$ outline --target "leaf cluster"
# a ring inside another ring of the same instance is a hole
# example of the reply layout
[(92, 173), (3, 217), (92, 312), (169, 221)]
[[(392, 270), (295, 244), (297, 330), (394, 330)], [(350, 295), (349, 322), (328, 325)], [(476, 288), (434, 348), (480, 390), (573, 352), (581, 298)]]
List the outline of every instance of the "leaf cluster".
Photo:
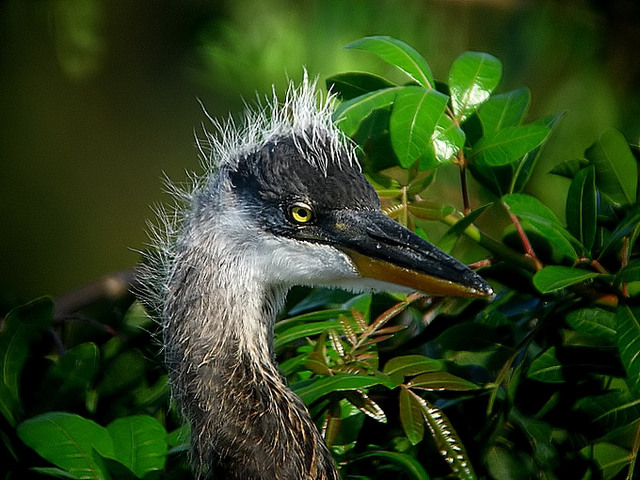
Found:
[[(327, 79), (327, 87), (341, 99), (333, 120), (359, 145), (363, 170), (378, 191), (386, 213), (444, 249), (469, 256), (498, 293), (491, 301), (425, 297), (421, 295), (364, 294), (353, 296), (339, 291), (296, 289), (290, 296), (282, 319), (275, 325), (275, 347), (283, 375), (309, 408), (346, 479), (408, 478), (515, 479), (529, 478), (634, 479), (640, 441), (640, 262), (637, 241), (640, 225), (637, 151), (615, 130), (606, 131), (578, 159), (564, 159), (548, 174), (566, 177), (569, 187), (563, 205), (566, 221), (556, 215), (557, 208), (527, 193), (533, 175), (547, 175), (536, 167), (562, 115), (529, 121), (530, 92), (525, 88), (499, 93), (502, 63), (487, 53), (465, 52), (454, 61), (445, 82), (436, 81), (426, 60), (409, 45), (390, 37), (375, 36), (353, 42), (348, 48), (374, 54), (406, 74), (406, 84), (396, 84), (374, 73), (348, 72)], [(45, 298), (14, 310), (3, 322), (0, 334), (0, 409), (8, 479), (47, 475), (68, 478), (167, 478), (188, 476), (183, 453), (188, 435), (170, 406), (166, 381), (151, 334), (155, 330), (135, 303), (123, 313), (67, 319), (55, 319), (51, 302)], [(456, 169), (460, 185), (445, 196), (433, 193), (443, 169)]]

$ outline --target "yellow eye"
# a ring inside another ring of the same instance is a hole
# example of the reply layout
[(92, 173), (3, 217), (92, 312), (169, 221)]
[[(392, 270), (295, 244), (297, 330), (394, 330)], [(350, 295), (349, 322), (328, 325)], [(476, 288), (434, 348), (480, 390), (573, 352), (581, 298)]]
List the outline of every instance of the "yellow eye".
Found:
[(301, 224), (305, 224), (310, 222), (313, 218), (313, 211), (310, 206), (303, 203), (295, 203), (290, 209), (290, 215), (292, 220), (296, 223)]

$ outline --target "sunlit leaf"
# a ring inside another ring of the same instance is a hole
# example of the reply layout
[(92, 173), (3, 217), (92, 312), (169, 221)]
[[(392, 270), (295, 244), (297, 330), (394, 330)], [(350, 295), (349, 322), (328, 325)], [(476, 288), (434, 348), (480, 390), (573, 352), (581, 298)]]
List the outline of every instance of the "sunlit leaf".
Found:
[(458, 239), (464, 232), (486, 209), (493, 204), (486, 204), (474, 210), (451, 226), (439, 240), (438, 245), (440, 248), (450, 253)]
[(431, 391), (468, 391), (480, 389), (480, 387), (472, 382), (447, 372), (441, 372), (432, 372), (422, 374), (410, 380), (406, 385), (412, 388)]
[(527, 377), (541, 382), (550, 383), (564, 383), (564, 378), (562, 372), (563, 368), (556, 355), (556, 347), (551, 347), (538, 356), (531, 364), (527, 373)]
[(400, 420), (405, 434), (411, 443), (415, 445), (422, 441), (424, 434), (424, 426), (423, 407), (416, 399), (417, 397), (404, 388), (401, 387), (399, 397), (399, 410)]
[(53, 304), (49, 298), (40, 298), (13, 310), (8, 314), (0, 331), (0, 369), (1, 373), (0, 384), (0, 410), (10, 425), (15, 426), (21, 410), (20, 395), (20, 375), (26, 361), (29, 356), (31, 343), (38, 339), (50, 328), (53, 315)]
[(140, 415), (118, 418), (108, 425), (107, 429), (113, 441), (114, 459), (126, 466), (139, 478), (143, 478), (149, 472), (162, 470), (165, 464), (168, 448), (166, 440), (166, 432), (163, 426), (153, 417)]
[(418, 218), (426, 220), (440, 220), (449, 215), (455, 212), (455, 208), (449, 205), (435, 204), (437, 203), (426, 201), (415, 201), (408, 204), (408, 209), (411, 214)]
[(349, 100), (373, 91), (389, 88), (396, 85), (383, 78), (373, 74), (361, 72), (349, 72), (341, 74), (337, 74), (326, 79), (326, 84), (327, 90), (338, 95), (341, 100)]
[(275, 349), (278, 351), (287, 345), (294, 341), (317, 335), (325, 331), (330, 328), (337, 328), (339, 325), (338, 319), (327, 321), (322, 321), (299, 325), (297, 325), (282, 331), (278, 334), (275, 340)]
[(478, 116), (482, 125), (484, 134), (495, 132), (507, 127), (517, 126), (521, 124), (529, 107), (531, 96), (530, 92), (528, 88), (522, 88), (508, 93), (491, 96), (478, 110)]
[(627, 382), (638, 398), (640, 395), (640, 308), (635, 307), (633, 308), (623, 305), (618, 308), (616, 316), (617, 324), (617, 341), (620, 354), (620, 358), (627, 374)]
[(109, 478), (104, 462), (96, 452), (107, 458), (114, 458), (114, 451), (111, 437), (106, 429), (90, 420), (74, 414), (62, 412), (51, 412), (29, 419), (18, 426), (17, 432), (22, 441), (48, 461), (69, 472), (77, 479), (105, 479)]
[(638, 168), (637, 163), (623, 135), (616, 130), (611, 129), (605, 132), (598, 141), (586, 150), (585, 155), (596, 168), (596, 184), (601, 193), (616, 204), (634, 204), (636, 200), (636, 191), (638, 187)]
[(394, 102), (390, 120), (389, 129), (392, 145), (401, 164), (405, 169), (412, 165), (425, 151), (430, 144), (438, 120), (444, 111), (448, 100), (446, 96), (432, 89), (419, 91), (406, 91), (398, 94)]
[(595, 184), (595, 171), (593, 167), (589, 167), (579, 171), (575, 176), (571, 183), (567, 196), (566, 210), (567, 224), (570, 232), (590, 251), (594, 243), (596, 235), (597, 207), (597, 194)]
[(472, 52), (466, 52), (457, 58), (452, 66), (449, 76), (449, 84), (451, 95), (453, 111), (458, 121), (462, 122), (490, 97), (491, 93), (499, 83), (502, 73), (502, 65), (498, 59), (486, 53)]
[(600, 442), (588, 447), (589, 451), (583, 453), (592, 455), (602, 473), (602, 478), (606, 480), (617, 478), (617, 474), (623, 469), (629, 466), (634, 459), (630, 451), (613, 444), (604, 442)]
[(533, 282), (536, 288), (543, 294), (554, 292), (573, 285), (579, 284), (594, 278), (603, 276), (602, 274), (581, 269), (561, 266), (552, 265), (544, 268), (535, 274), (533, 278)]
[(353, 49), (366, 50), (374, 53), (390, 64), (402, 70), (414, 80), (425, 88), (433, 88), (434, 82), (433, 75), (429, 66), (424, 58), (414, 48), (403, 42), (394, 38), (386, 36), (371, 36), (360, 39), (349, 44), (344, 48)]
[(472, 154), (472, 160), (482, 165), (493, 166), (502, 166), (517, 162), (526, 154), (530, 152), (542, 144), (551, 131), (545, 125), (535, 124), (530, 124), (521, 126), (507, 127), (501, 130), (484, 135), (474, 146)]
[(464, 146), (465, 140), (465, 134), (461, 128), (444, 112), (438, 121), (431, 140), (433, 147), (434, 157), (430, 156), (431, 150), (427, 149), (420, 161), (420, 169), (425, 170), (435, 168), (443, 164), (450, 163), (457, 155), (460, 149)]

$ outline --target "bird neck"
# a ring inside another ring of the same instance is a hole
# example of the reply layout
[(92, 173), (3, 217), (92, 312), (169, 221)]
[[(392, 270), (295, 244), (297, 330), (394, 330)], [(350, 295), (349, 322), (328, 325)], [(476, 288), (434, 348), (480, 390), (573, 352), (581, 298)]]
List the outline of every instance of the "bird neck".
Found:
[(205, 249), (200, 241), (197, 246), (186, 246), (178, 251), (174, 265), (189, 265), (171, 273), (164, 313), (164, 336), (167, 362), (173, 394), (177, 398), (192, 429), (193, 460), (202, 475), (221, 474), (224, 478), (331, 479), (339, 479), (331, 456), (301, 400), (288, 389), (275, 363), (273, 351), (273, 322), (286, 294), (285, 287), (264, 285), (250, 272), (242, 269), (247, 262), (228, 252), (222, 252), (213, 246)]

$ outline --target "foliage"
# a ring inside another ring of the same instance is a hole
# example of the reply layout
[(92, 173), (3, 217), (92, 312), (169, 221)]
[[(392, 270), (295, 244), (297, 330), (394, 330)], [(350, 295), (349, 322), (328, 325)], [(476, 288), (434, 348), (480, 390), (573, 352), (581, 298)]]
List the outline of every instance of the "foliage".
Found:
[[(309, 408), (338, 460), (344, 478), (483, 478), (633, 478), (640, 442), (640, 262), (636, 240), (640, 229), (637, 153), (616, 130), (606, 131), (579, 159), (568, 159), (551, 172), (569, 178), (565, 222), (526, 190), (560, 115), (524, 123), (531, 98), (527, 88), (496, 94), (503, 68), (499, 59), (484, 53), (466, 52), (453, 62), (446, 84), (436, 81), (425, 59), (411, 47), (390, 37), (366, 37), (347, 46), (377, 55), (407, 74), (407, 84), (397, 85), (372, 73), (344, 73), (328, 79), (328, 86), (341, 98), (334, 121), (361, 146), (363, 170), (377, 188), (386, 213), (422, 235), (443, 224), (447, 230), (434, 242), (442, 248), (469, 256), (498, 292), (491, 302), (382, 294), (353, 296), (337, 291), (294, 289), (282, 320), (276, 324), (276, 349), (284, 375)], [(169, 403), (168, 388), (152, 332), (157, 329), (129, 297), (117, 304), (72, 318), (55, 316), (50, 299), (40, 299), (13, 311), (4, 321), (0, 337), (0, 410), (7, 479), (46, 475), (64, 478), (183, 478), (186, 431)], [(460, 209), (452, 198), (433, 201), (439, 173), (454, 168), (460, 176)]]

